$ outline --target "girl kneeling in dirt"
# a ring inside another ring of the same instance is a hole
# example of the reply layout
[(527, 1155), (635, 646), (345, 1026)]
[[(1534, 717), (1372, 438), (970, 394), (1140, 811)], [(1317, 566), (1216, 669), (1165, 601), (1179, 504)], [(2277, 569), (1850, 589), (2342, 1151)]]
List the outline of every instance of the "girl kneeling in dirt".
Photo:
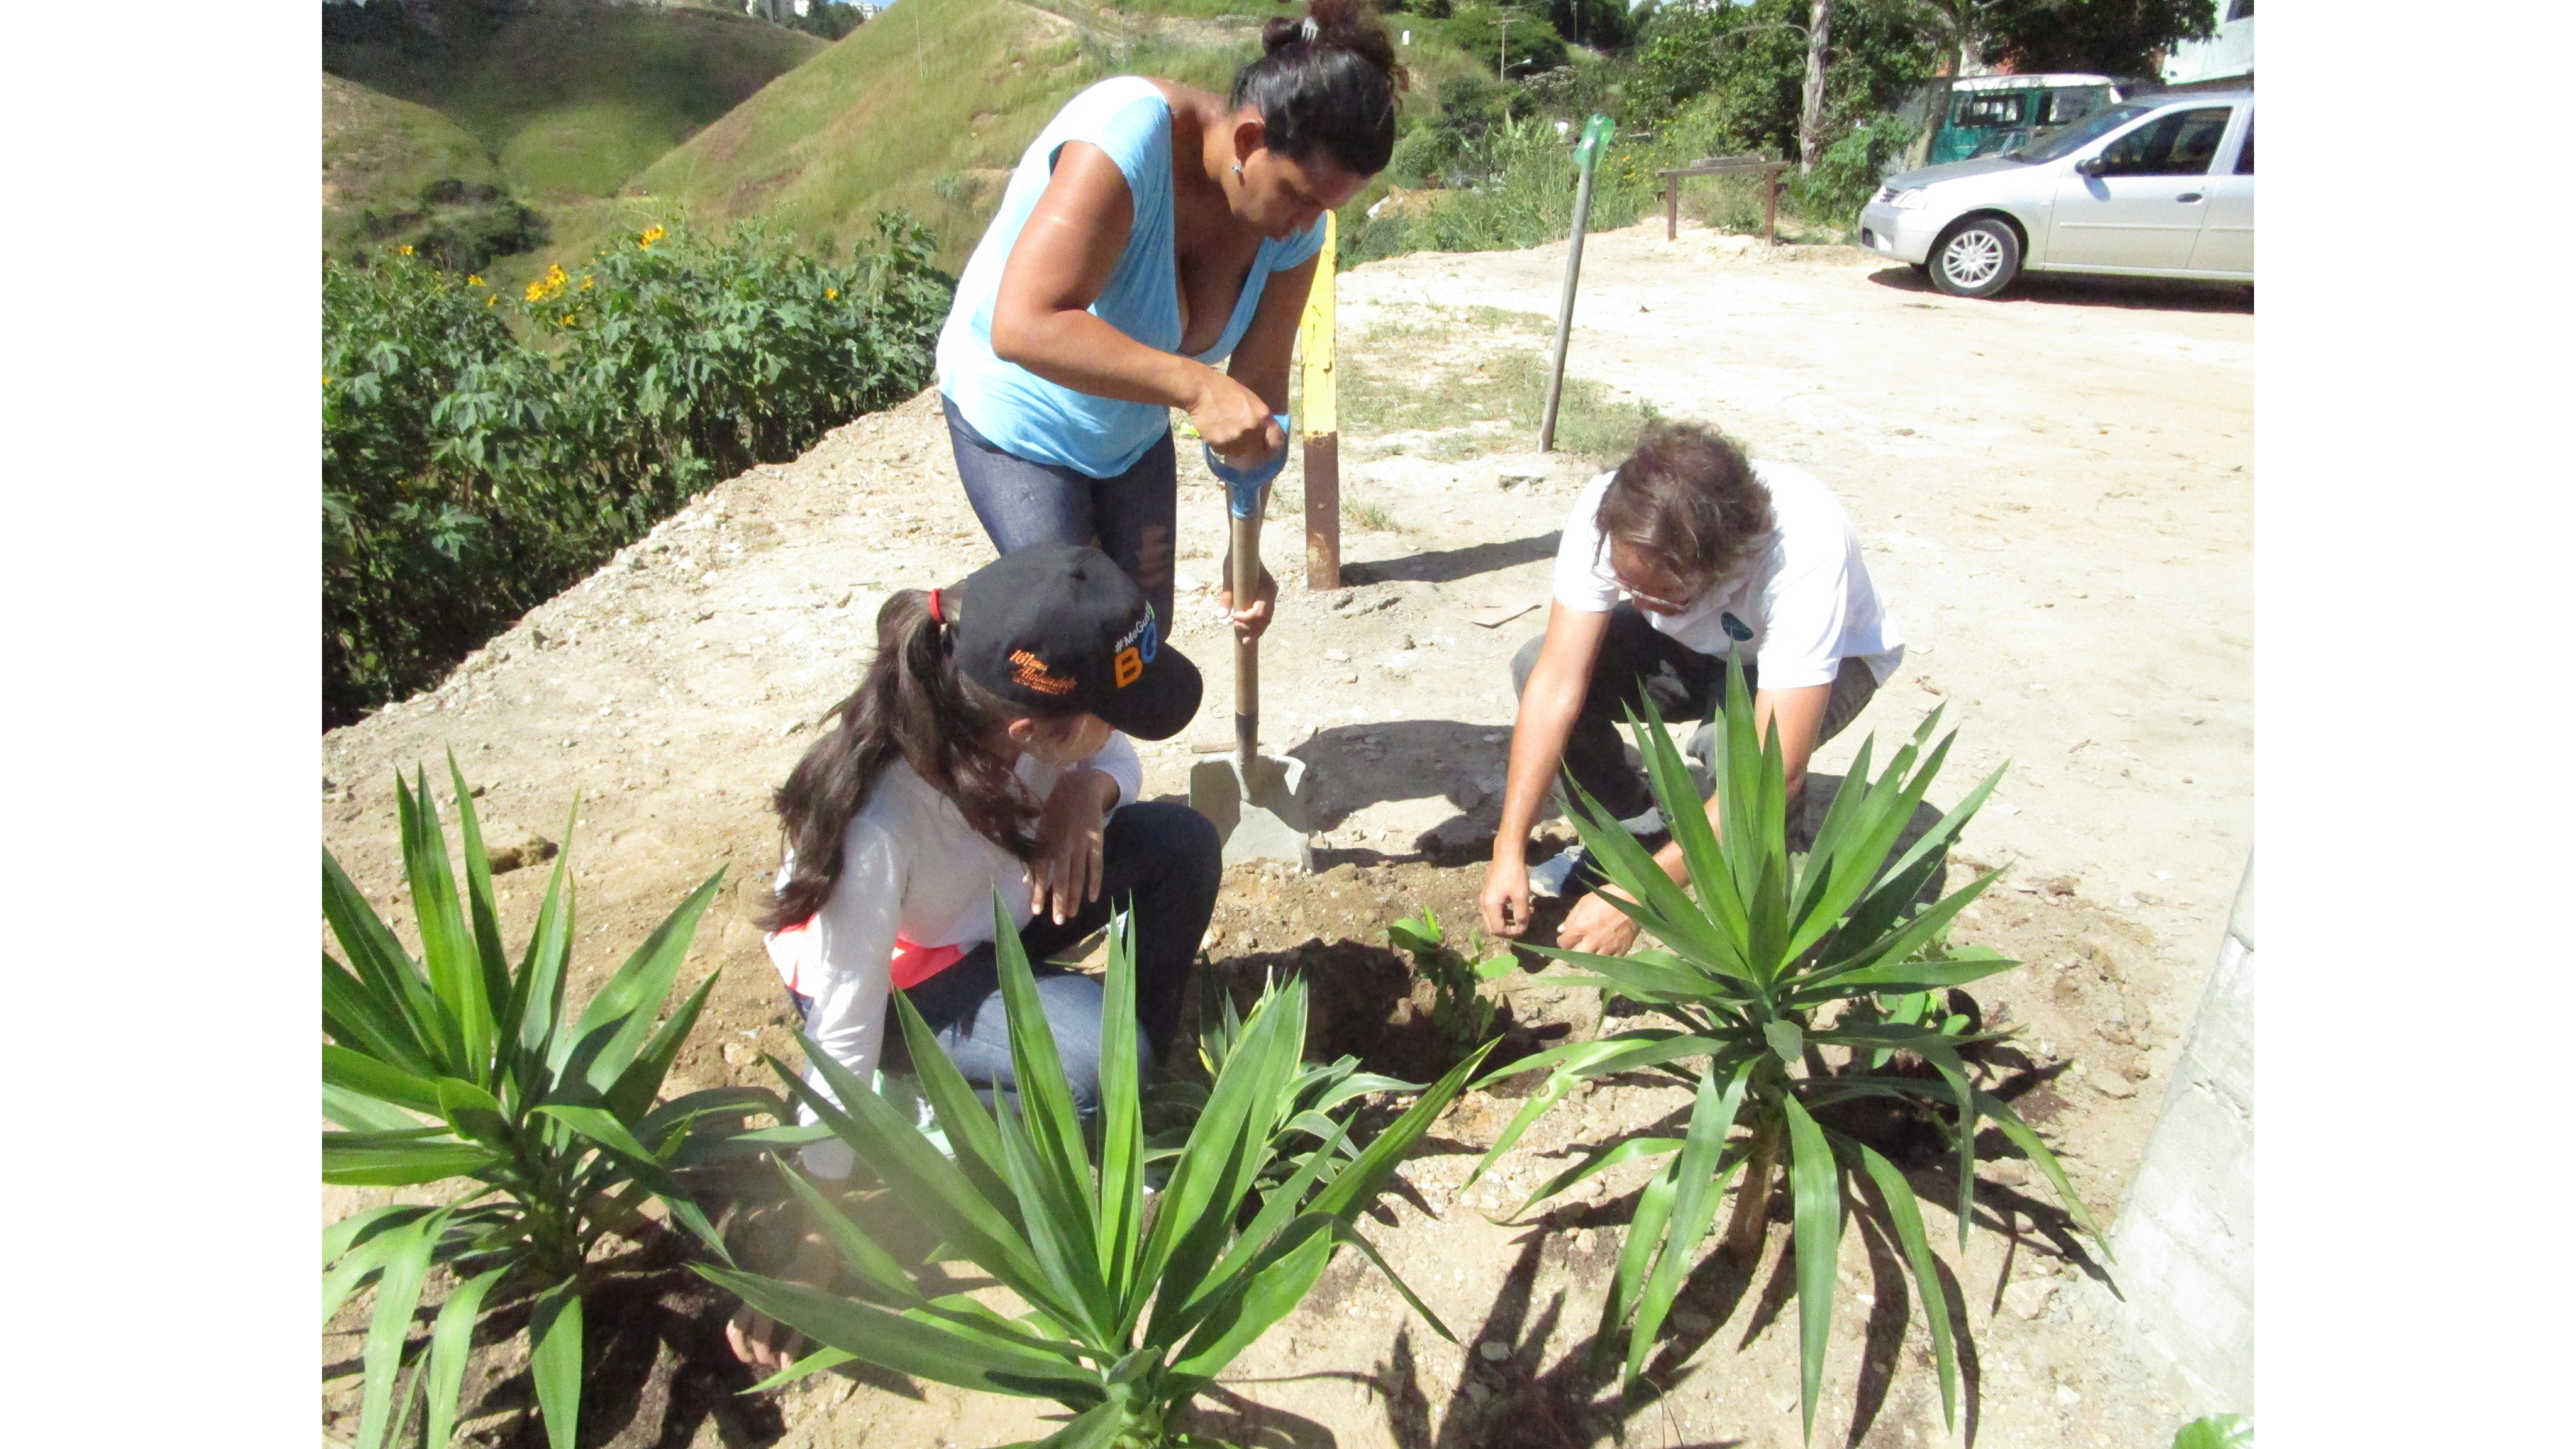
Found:
[[(1211, 916), (1219, 881), (1219, 841), (1210, 823), (1180, 803), (1140, 801), (1142, 766), (1127, 736), (1165, 740), (1189, 724), (1202, 697), (1199, 672), (1160, 637), (1143, 593), (1104, 553), (1091, 548), (1044, 544), (1008, 555), (947, 590), (897, 592), (878, 614), (879, 648), (863, 680), (775, 796), (789, 848), (764, 928), (808, 1037), (864, 1082), (893, 1032), (888, 991), (901, 987), (954, 1063), (985, 1099), (1016, 1089), (993, 943), (995, 892), (1012, 911), (1081, 1115), (1097, 1112), (1103, 990), (1097, 978), (1043, 964), (1106, 923), (1113, 906), (1134, 912), (1138, 1016), (1147, 1045), (1159, 1055), (1177, 1033), (1184, 980)], [(727, 1330), (736, 1354), (766, 1371), (785, 1366), (788, 1335), (746, 1308)], [(847, 1145), (830, 1138), (804, 1150), (805, 1169), (816, 1178), (845, 1179), (854, 1165)], [(837, 1259), (818, 1237), (807, 1239), (788, 1275), (826, 1282)], [(818, 1071), (807, 1081), (830, 1097)]]
[[(1715, 742), (1710, 720), (1724, 703), (1730, 648), (1743, 660), (1757, 732), (1779, 738), (1789, 799), (1799, 800), (1812, 751), (1853, 721), (1902, 661), (1905, 645), (1884, 614), (1849, 517), (1825, 484), (1800, 468), (1749, 460), (1721, 435), (1691, 424), (1649, 423), (1633, 455), (1583, 488), (1563, 527), (1547, 628), (1513, 660), (1518, 705), (1498, 835), (1480, 903), (1488, 932), (1516, 938), (1529, 928), (1532, 878), (1557, 895), (1580, 896), (1555, 933), (1560, 948), (1623, 955), (1638, 935), (1636, 923), (1599, 894), (1604, 879), (1576, 850), (1531, 871), (1525, 860), (1530, 829), (1559, 768), (1641, 838), (1662, 835), (1664, 826), (1644, 777), (1626, 762), (1617, 725), (1650, 702), (1679, 736), (1693, 728), (1685, 752), (1708, 762)], [(1655, 859), (1677, 882), (1685, 877), (1681, 847), (1667, 842)]]

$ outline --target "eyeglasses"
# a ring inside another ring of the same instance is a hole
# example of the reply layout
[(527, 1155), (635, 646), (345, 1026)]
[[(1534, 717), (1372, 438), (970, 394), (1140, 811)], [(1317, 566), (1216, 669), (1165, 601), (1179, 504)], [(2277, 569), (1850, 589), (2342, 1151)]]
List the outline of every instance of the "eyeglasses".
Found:
[(1640, 588), (1622, 578), (1620, 584), (1634, 604), (1651, 611), (1670, 614), (1679, 614), (1687, 611), (1705, 596), (1706, 584), (1690, 587), (1679, 599), (1668, 599)]

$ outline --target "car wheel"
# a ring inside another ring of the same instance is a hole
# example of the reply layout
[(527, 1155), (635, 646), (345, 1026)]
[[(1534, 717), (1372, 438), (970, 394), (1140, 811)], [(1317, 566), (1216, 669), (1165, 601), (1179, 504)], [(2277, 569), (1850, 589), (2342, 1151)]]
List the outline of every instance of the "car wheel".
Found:
[(1928, 259), (1933, 286), (1946, 294), (1975, 298), (1993, 297), (2012, 281), (2020, 267), (2019, 241), (2012, 227), (1998, 218), (1986, 217), (1965, 222), (1944, 233)]

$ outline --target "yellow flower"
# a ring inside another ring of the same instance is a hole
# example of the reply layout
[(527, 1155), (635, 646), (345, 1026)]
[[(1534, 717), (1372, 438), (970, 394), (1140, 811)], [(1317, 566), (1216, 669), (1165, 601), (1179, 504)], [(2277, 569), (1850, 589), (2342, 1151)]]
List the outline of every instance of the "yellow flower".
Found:
[(593, 289), (595, 279), (586, 273), (582, 280), (580, 290), (587, 291)]
[(322, 378), (323, 385), (328, 386), (332, 383), (332, 379), (330, 375), (324, 374)]
[(560, 319), (560, 325), (568, 326), (573, 324), (575, 320), (575, 314), (567, 312)]
[(657, 225), (644, 232), (639, 236), (639, 248), (649, 249), (653, 244), (667, 237), (667, 231), (662, 227)]
[(404, 244), (398, 248), (399, 255), (409, 256), (415, 254), (415, 248), (409, 244)]
[(486, 297), (486, 306), (496, 305), (498, 300), (497, 293)]
[(826, 296), (827, 300), (836, 300), (838, 295), (837, 288), (827, 288)]
[(546, 300), (560, 293), (565, 287), (569, 279), (563, 268), (558, 264), (551, 264), (545, 276), (537, 282), (530, 283), (525, 290), (524, 299), (530, 303)]
[(470, 274), (466, 280), (467, 285), (477, 287), (485, 285), (483, 279), (478, 275)]

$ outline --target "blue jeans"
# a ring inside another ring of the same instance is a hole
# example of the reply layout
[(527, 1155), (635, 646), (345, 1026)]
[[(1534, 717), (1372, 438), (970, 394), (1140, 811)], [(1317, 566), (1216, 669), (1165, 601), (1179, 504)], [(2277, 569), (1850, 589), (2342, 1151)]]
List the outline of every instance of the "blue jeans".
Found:
[(996, 446), (971, 427), (943, 393), (941, 401), (960, 478), (971, 506), (998, 552), (1004, 555), (1034, 544), (1053, 543), (1097, 546), (1134, 579), (1152, 606), (1165, 639), (1172, 637), (1174, 596), (1173, 570), (1177, 501), (1176, 452), (1169, 431), (1130, 468), (1110, 478), (1094, 478), (1075, 469), (1028, 460)]
[[(1107, 922), (1114, 908), (1132, 908), (1135, 928), (1140, 1070), (1171, 1045), (1179, 1030), (1183, 987), (1212, 913), (1220, 875), (1220, 845), (1213, 824), (1178, 802), (1141, 802), (1115, 810), (1105, 828), (1102, 891), (1080, 913), (1060, 925), (1041, 915), (1020, 931), (1021, 944), (1032, 965), (1039, 998), (1081, 1117), (1088, 1122), (1098, 1111), (1104, 987), (1097, 977), (1045, 964), (1045, 957), (1071, 947)], [(957, 1068), (989, 1106), (995, 1093), (1015, 1094), (1016, 1084), (993, 944), (985, 943), (905, 993)], [(890, 1009), (886, 1037), (894, 1066), (902, 1064), (902, 1030)], [(791, 992), (801, 1015), (810, 1016), (811, 1001)]]

